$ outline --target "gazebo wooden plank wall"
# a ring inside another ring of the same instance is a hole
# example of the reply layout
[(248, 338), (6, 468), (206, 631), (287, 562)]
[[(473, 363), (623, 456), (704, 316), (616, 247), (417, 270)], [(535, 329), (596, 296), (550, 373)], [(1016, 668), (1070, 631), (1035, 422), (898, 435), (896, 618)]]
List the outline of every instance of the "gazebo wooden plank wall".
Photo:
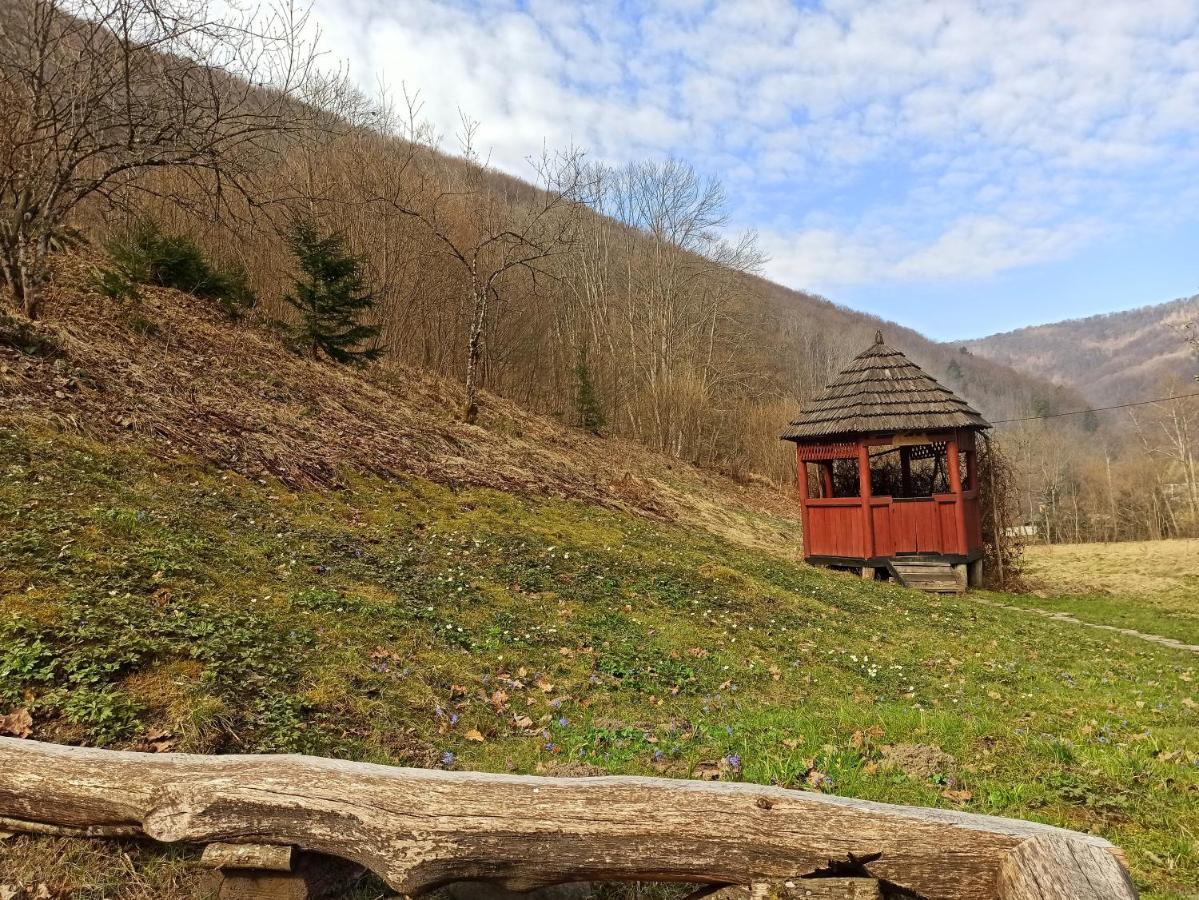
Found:
[(896, 350), (886, 346), (879, 332), (873, 345), (855, 358), (823, 392), (810, 401), (782, 437), (797, 444), (797, 480), (803, 515), (805, 558), (815, 564), (861, 567), (864, 575), (918, 560), (924, 565), (942, 565), (959, 570), (969, 566), (972, 584), (981, 578), (982, 543), (976, 434), (989, 426), (979, 413)]

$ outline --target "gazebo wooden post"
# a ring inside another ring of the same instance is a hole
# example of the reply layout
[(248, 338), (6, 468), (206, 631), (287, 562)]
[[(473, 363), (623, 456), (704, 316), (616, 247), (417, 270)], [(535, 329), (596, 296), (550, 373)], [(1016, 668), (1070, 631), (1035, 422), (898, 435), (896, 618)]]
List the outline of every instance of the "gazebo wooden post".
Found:
[(830, 498), (834, 496), (833, 478), (833, 461), (827, 461), (820, 464), (822, 496), (826, 498)]
[[(869, 448), (865, 438), (859, 438), (857, 442), (857, 453), (859, 473), (859, 486), (862, 515), (862, 527), (864, 559), (868, 561), (874, 556), (874, 539), (873, 526), (870, 503), (871, 495), (871, 482)], [(873, 579), (875, 574), (873, 566), (864, 565), (861, 570), (861, 576), (865, 579)]]
[[(959, 434), (956, 430), (948, 436), (946, 443), (946, 452), (948, 465), (949, 487), (954, 496), (954, 517), (956, 529), (956, 539), (959, 552), (965, 554), (968, 549), (968, 543), (963, 500), (959, 450)], [(956, 575), (963, 588), (968, 585), (968, 572), (965, 564), (955, 564), (953, 567)]]
[(806, 463), (803, 459), (801, 447), (797, 443), (796, 448), (797, 469), (797, 491), (801, 506), (801, 524), (803, 531), (803, 539), (805, 546), (805, 556), (810, 548), (809, 514), (808, 505), (809, 497), (809, 483)]
[[(975, 431), (966, 431), (964, 437), (966, 450), (967, 478), (967, 488), (975, 493), (975, 503), (981, 503), (982, 491), (977, 438)], [(978, 587), (982, 585), (984, 576), (984, 556), (980, 553), (976, 558), (967, 564), (967, 586), (972, 587)]]

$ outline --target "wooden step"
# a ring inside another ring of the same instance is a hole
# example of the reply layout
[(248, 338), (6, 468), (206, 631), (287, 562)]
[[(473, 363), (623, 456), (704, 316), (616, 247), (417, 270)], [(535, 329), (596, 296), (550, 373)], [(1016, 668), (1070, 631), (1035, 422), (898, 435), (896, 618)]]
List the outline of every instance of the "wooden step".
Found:
[(946, 593), (958, 593), (963, 591), (964, 587), (950, 563), (942, 560), (923, 559), (888, 560), (888, 568), (895, 580), (904, 586), (931, 592)]

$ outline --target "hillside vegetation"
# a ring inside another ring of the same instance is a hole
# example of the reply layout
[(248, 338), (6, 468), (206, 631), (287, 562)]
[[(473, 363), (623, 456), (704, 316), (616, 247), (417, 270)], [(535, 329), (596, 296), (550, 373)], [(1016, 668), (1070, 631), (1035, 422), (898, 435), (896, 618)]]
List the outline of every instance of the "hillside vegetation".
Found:
[[(457, 422), (458, 387), (399, 368), (365, 376), (288, 355), (269, 332), (225, 323), (204, 302), (175, 291), (145, 288), (138, 304), (105, 300), (81, 287), (86, 261), (67, 262), (47, 294), (46, 322), (34, 328), (7, 326), (0, 366), (0, 699), (6, 727), (33, 738), (167, 752), (296, 751), (412, 765), (573, 774), (608, 772), (742, 779), (903, 803), (950, 805), (1098, 831), (1125, 847), (1147, 897), (1183, 896), (1199, 888), (1195, 801), (1198, 784), (1194, 656), (1021, 613), (873, 584), (796, 564), (797, 526), (782, 498), (767, 489), (703, 473), (615, 440), (594, 438), (489, 400), (486, 429)], [(61, 897), (200, 897), (203, 889), (191, 852), (20, 838), (0, 843), (0, 869)]]
[[(533, 414), (499, 398), (489, 397), (478, 426), (461, 423), (462, 390), (456, 383), (403, 366), (376, 366), (366, 371), (322, 363), (295, 355), (268, 329), (232, 326), (217, 304), (174, 290), (141, 286), (134, 297), (108, 299), (95, 287), (95, 273), (105, 260), (89, 256), (63, 256), (47, 294), (43, 323), (33, 324), (0, 319), (0, 401), (4, 412), (118, 442), (150, 437), (165, 451), (191, 454), (254, 477), (273, 476), (296, 487), (338, 487), (351, 474), (416, 474), (453, 487), (480, 486), (566, 497), (632, 510), (666, 521), (682, 519), (750, 543), (763, 541), (794, 553), (798, 516), (775, 489), (758, 479), (733, 480), (657, 454), (621, 439), (602, 439)], [(759, 532), (761, 509), (771, 509), (778, 518)], [(753, 526), (747, 521), (746, 506), (756, 511)]]
[(1199, 372), (1190, 358), (1190, 350), (1182, 339), (1182, 327), (1199, 319), (1199, 296), (1125, 311), (1028, 327), (967, 342), (966, 346), (978, 355), (1076, 389), (1096, 406), (1161, 396), (1161, 382), (1182, 380)]
[[(587, 157), (586, 148), (550, 147), (533, 157), (522, 180), (492, 167), (468, 116), (456, 135), (437, 135), (424, 117), (418, 92), (370, 97), (324, 70), (307, 18), (257, 6), (213, 16), (203, 3), (185, 0), (167, 17), (149, 0), (97, 0), (85, 14), (56, 0), (14, 0), (0, 12), (0, 163), (0, 283), (6, 304), (34, 319), (44, 311), (42, 286), (55, 249), (85, 237), (102, 244), (148, 216), (194, 239), (240, 287), (234, 311), (257, 321), (295, 324), (300, 313), (286, 299), (296, 267), (289, 241), (300, 221), (316, 237), (337, 236), (361, 268), (363, 350), (465, 383), (466, 418), (473, 417), (478, 386), (567, 424), (587, 424), (687, 461), (760, 474), (782, 483), (792, 477), (789, 453), (775, 438), (800, 401), (824, 385), (840, 361), (864, 348), (881, 322), (757, 277), (763, 261), (752, 234), (732, 234), (720, 179), (675, 159), (610, 165)], [(1072, 392), (905, 332), (893, 341), (993, 418), (1071, 402)]]

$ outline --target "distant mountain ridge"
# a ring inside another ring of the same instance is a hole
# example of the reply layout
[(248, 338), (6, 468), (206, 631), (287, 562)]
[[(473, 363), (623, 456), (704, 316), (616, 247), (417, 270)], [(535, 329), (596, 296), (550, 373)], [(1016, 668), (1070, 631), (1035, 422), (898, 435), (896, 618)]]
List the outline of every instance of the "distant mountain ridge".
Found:
[(1155, 396), (1165, 380), (1173, 379), (1187, 380), (1199, 373), (1199, 367), (1183, 338), (1182, 329), (1187, 322), (1199, 321), (1199, 295), (1119, 312), (1023, 328), (964, 342), (971, 352), (1032, 375), (1044, 377), (1079, 391), (1094, 405), (1130, 402)]

